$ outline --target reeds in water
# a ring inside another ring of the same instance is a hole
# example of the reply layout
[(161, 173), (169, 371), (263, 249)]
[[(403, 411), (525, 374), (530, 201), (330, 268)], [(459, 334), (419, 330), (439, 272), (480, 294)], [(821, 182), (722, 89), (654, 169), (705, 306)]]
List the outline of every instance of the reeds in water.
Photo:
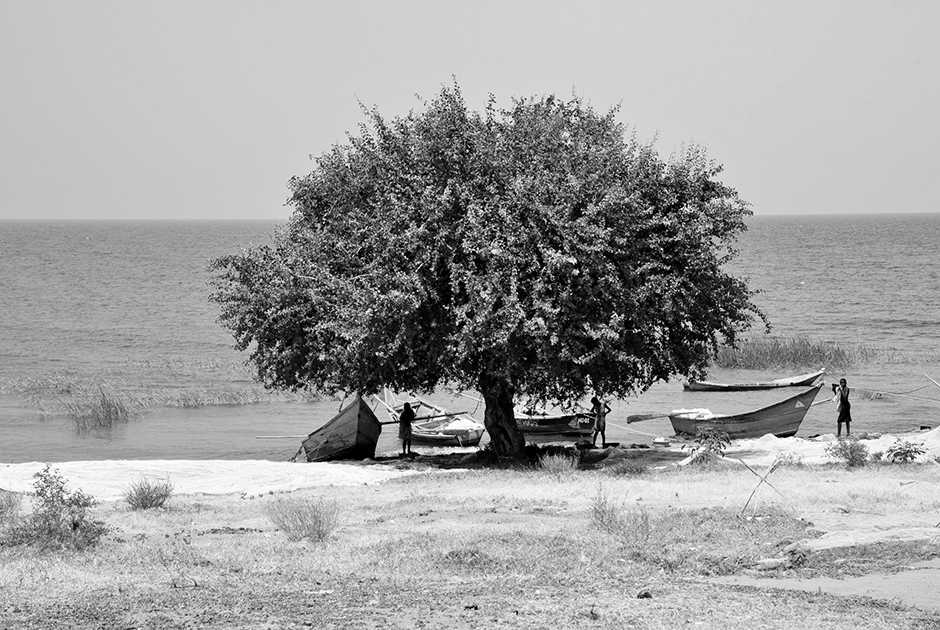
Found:
[(80, 429), (86, 430), (107, 428), (111, 428), (117, 423), (126, 421), (131, 417), (138, 414), (140, 410), (133, 402), (127, 400), (119, 394), (106, 392), (100, 384), (97, 393), (91, 392), (84, 392), (78, 395), (62, 401), (65, 413), (76, 425)]
[[(314, 392), (302, 391), (296, 392), (272, 391), (250, 381), (227, 384), (220, 387), (200, 387), (190, 384), (180, 387), (172, 387), (174, 383), (210, 382), (219, 380), (209, 375), (179, 377), (176, 364), (168, 364), (165, 371), (151, 372), (143, 376), (133, 373), (134, 364), (129, 364), (128, 378), (113, 380), (69, 371), (51, 373), (38, 377), (0, 380), (0, 391), (21, 397), (32, 407), (47, 416), (64, 416), (73, 420), (80, 429), (95, 429), (106, 428), (139, 415), (150, 409), (173, 407), (195, 408), (207, 406), (240, 405), (268, 402), (309, 402), (322, 400), (322, 396)], [(162, 370), (161, 363), (156, 368)]]
[(894, 353), (887, 350), (869, 347), (861, 344), (848, 344), (830, 341), (819, 341), (803, 337), (769, 337), (763, 338), (740, 340), (736, 347), (721, 346), (712, 358), (712, 365), (719, 368), (760, 370), (779, 368), (847, 368), (879, 360), (891, 359)]

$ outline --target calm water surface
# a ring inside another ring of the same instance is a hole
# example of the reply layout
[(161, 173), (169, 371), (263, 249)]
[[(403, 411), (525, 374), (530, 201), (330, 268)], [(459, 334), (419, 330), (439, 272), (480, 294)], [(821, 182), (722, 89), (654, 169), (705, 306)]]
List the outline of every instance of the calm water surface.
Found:
[[(209, 301), (207, 260), (254, 243), (270, 243), (273, 222), (0, 222), (0, 331), (5, 339), (0, 354), (0, 462), (51, 461), (94, 459), (287, 459), (297, 451), (297, 439), (335, 415), (341, 401), (290, 402), (155, 409), (106, 433), (78, 433), (67, 417), (42, 415), (14, 392), (25, 382), (58, 373), (128, 389), (209, 390), (252, 387), (226, 332), (216, 322), (216, 309)], [(940, 381), (940, 252), (940, 214), (865, 216), (754, 217), (732, 268), (761, 292), (756, 301), (770, 319), (774, 334), (870, 345), (895, 351), (890, 360), (855, 368), (845, 376), (852, 385), (903, 395), (855, 401), (855, 431), (903, 431), (923, 425), (940, 425), (940, 390), (924, 377), (925, 373)], [(780, 392), (726, 393), (686, 393), (679, 383), (663, 383), (637, 399), (613, 403), (608, 440), (631, 443), (673, 433), (667, 419), (625, 425), (628, 414), (702, 407), (726, 414), (754, 409), (785, 397)], [(801, 428), (800, 436), (833, 431), (835, 410), (827, 404), (811, 408)], [(709, 375), (713, 380), (756, 380), (787, 375), (718, 370)], [(434, 398), (454, 410), (474, 411), (475, 403), (440, 391)], [(394, 431), (387, 431), (378, 445), (380, 452), (397, 450)]]

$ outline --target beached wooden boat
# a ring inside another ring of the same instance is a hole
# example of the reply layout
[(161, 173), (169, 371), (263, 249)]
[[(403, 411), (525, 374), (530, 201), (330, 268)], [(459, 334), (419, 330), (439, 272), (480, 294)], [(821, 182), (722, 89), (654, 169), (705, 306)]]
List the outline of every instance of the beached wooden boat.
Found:
[(381, 432), (381, 424), (373, 412), (361, 397), (357, 397), (353, 402), (320, 428), (310, 434), (302, 441), (301, 450), (307, 461), (312, 462), (347, 459), (364, 459), (374, 457), (379, 436)]
[(810, 386), (826, 372), (822, 369), (814, 372), (770, 381), (743, 383), (725, 383), (706, 381), (689, 382), (684, 384), (684, 389), (691, 391), (734, 391), (768, 389), (783, 387)]
[(732, 439), (754, 438), (769, 434), (779, 437), (788, 437), (796, 434), (804, 417), (822, 386), (821, 383), (797, 395), (769, 406), (753, 411), (732, 415), (712, 414), (707, 410), (678, 410), (671, 413), (669, 419), (677, 435), (697, 435), (707, 431), (725, 432)]
[(391, 422), (396, 423), (406, 401), (410, 404), (415, 413), (415, 419), (412, 423), (412, 442), (441, 446), (478, 446), (485, 431), (484, 425), (467, 412), (453, 412), (424, 398), (416, 396), (400, 398), (386, 390), (384, 399), (379, 399), (388, 411)]
[(594, 421), (592, 415), (585, 413), (551, 414), (539, 413), (529, 411), (523, 412), (516, 410), (514, 414), (517, 425), (526, 437), (542, 436), (578, 438), (590, 437), (593, 432)]

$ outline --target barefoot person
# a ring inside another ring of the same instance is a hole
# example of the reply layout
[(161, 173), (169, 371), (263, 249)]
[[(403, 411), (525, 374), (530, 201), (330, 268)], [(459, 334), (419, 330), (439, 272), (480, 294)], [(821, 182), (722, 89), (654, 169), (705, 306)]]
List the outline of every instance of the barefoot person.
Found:
[(403, 407), (403, 409), (399, 416), (399, 437), (402, 442), (402, 457), (411, 455), (412, 423), (415, 418), (415, 414), (410, 404), (406, 402)]
[(833, 384), (832, 388), (834, 395), (832, 402), (837, 403), (837, 411), (838, 415), (837, 422), (837, 437), (841, 437), (842, 427), (843, 423), (845, 424), (846, 436), (850, 436), (851, 412), (851, 404), (849, 400), (850, 389), (847, 385), (847, 379), (843, 378), (839, 380), (839, 385)]
[(594, 416), (594, 430), (592, 440), (592, 445), (596, 447), (596, 440), (599, 433), (602, 439), (602, 447), (606, 445), (606, 438), (605, 434), (606, 426), (606, 415), (612, 410), (606, 403), (601, 401), (595, 396), (591, 398), (592, 408), (592, 413)]

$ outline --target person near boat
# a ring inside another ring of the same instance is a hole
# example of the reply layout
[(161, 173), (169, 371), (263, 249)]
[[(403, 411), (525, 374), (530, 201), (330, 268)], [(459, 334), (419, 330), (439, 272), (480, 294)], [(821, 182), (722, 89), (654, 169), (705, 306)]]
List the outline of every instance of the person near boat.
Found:
[(412, 424), (415, 418), (415, 413), (410, 404), (411, 403), (404, 403), (402, 411), (399, 416), (399, 437), (402, 442), (402, 458), (411, 454), (412, 430)]
[(594, 417), (594, 423), (592, 441), (592, 445), (596, 447), (596, 440), (599, 433), (602, 439), (602, 446), (606, 446), (606, 438), (605, 434), (606, 428), (606, 416), (612, 410), (607, 403), (600, 400), (595, 396), (591, 398), (592, 408), (592, 413)]
[(834, 395), (832, 402), (837, 403), (837, 437), (841, 437), (842, 429), (842, 425), (845, 424), (846, 436), (850, 436), (851, 412), (851, 404), (849, 400), (850, 389), (847, 385), (846, 378), (841, 378), (838, 385), (832, 383), (832, 388)]

